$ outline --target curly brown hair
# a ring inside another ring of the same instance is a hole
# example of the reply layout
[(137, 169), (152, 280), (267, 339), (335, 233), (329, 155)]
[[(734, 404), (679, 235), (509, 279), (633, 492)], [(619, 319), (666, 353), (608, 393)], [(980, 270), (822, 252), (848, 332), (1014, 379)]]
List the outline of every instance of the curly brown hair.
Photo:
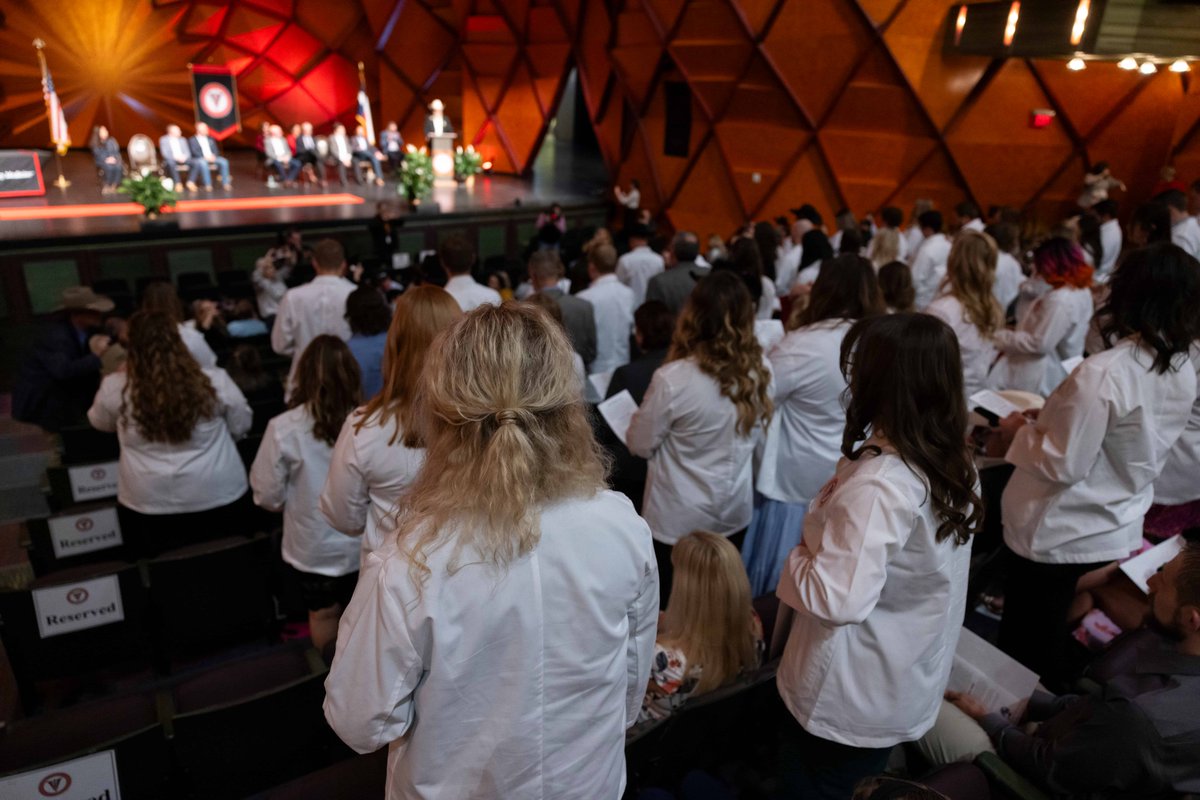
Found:
[(166, 313), (159, 311), (138, 311), (130, 317), (128, 328), (129, 345), (127, 352), (126, 371), (127, 379), (122, 398), (121, 419), (125, 424), (131, 418), (147, 441), (176, 444), (188, 441), (197, 423), (216, 414), (218, 409), (216, 392), (210, 380), (184, 345), (175, 320)]
[(289, 403), (290, 408), (305, 407), (313, 420), (312, 435), (318, 440), (333, 446), (348, 415), (361, 401), (361, 372), (358, 364), (345, 342), (336, 336), (320, 335), (312, 340), (301, 355), (296, 370), (296, 387)]

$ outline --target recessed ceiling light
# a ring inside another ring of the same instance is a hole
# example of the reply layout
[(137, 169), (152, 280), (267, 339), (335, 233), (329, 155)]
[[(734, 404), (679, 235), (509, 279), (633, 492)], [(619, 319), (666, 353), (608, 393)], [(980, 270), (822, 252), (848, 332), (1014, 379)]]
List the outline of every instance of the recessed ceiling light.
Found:
[(1186, 60), (1178, 59), (1171, 64), (1169, 68), (1171, 72), (1179, 73), (1190, 72), (1190, 66)]
[(1067, 62), (1067, 69), (1074, 71), (1081, 71), (1087, 68), (1085, 61), (1081, 58), (1076, 57)]
[(1156, 65), (1150, 61), (1144, 61), (1139, 68), (1140, 73), (1144, 75), (1149, 75), (1154, 74), (1158, 71)]
[(1138, 68), (1137, 61), (1131, 57), (1126, 57), (1119, 61), (1117, 65), (1119, 69), (1130, 71), (1136, 70)]

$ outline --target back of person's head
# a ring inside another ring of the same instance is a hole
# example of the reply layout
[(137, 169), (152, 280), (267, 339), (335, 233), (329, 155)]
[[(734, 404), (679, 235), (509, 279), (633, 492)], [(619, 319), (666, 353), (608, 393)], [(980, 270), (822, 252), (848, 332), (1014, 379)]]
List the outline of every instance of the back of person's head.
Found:
[(753, 238), (758, 248), (761, 261), (763, 265), (764, 274), (769, 276), (773, 274), (776, 257), (781, 238), (778, 227), (770, 222), (763, 221), (755, 223), (753, 231)]
[(427, 452), (424, 467), (404, 501), (407, 513), (401, 522), (400, 541), (415, 581), (429, 576), (428, 548), (446, 540), (453, 529), (455, 552), (449, 569), (456, 569), (461, 559), (503, 567), (535, 548), (540, 538), (539, 511), (547, 504), (564, 499), (590, 497), (605, 487), (606, 463), (592, 433), (574, 364), (574, 351), (564, 331), (541, 310), (524, 302), (479, 307), (439, 335), (423, 369), (420, 398)]
[(901, 239), (899, 231), (893, 227), (886, 227), (880, 229), (872, 239), (871, 254), (871, 259), (873, 263), (880, 266), (898, 259), (900, 253)]
[(873, 266), (869, 260), (857, 255), (840, 255), (824, 264), (812, 288), (808, 304), (801, 313), (795, 316), (793, 328), (804, 326), (831, 319), (842, 319), (855, 320), (884, 311), (884, 303)]
[(336, 440), (348, 415), (361, 401), (361, 372), (358, 364), (345, 342), (336, 336), (326, 334), (315, 337), (301, 355), (294, 375), (295, 387), (289, 403), (290, 408), (305, 407), (313, 421), (312, 436), (332, 447)]
[(1153, 198), (1153, 201), (1163, 204), (1169, 209), (1186, 214), (1188, 211), (1188, 199), (1186, 193), (1178, 189), (1169, 189), (1159, 194)]
[(563, 314), (560, 306), (556, 300), (542, 293), (535, 293), (527, 298), (524, 302), (539, 308), (544, 312), (559, 326), (565, 328), (565, 323)]
[(385, 332), (389, 327), (391, 320), (391, 311), (383, 294), (373, 286), (360, 286), (347, 296), (345, 316), (353, 334), (365, 336), (372, 336)]
[(749, 580), (737, 548), (724, 537), (705, 531), (695, 531), (680, 539), (672, 549), (673, 583), (658, 635), (658, 641), (684, 651), (689, 664), (703, 667), (695, 692), (700, 693), (716, 689), (757, 665), (757, 634), (754, 630)]
[(801, 241), (802, 249), (800, 267), (802, 269), (812, 264), (821, 262), (833, 257), (833, 251), (828, 239), (824, 233), (816, 228), (804, 234)]
[(952, 293), (960, 301), (965, 319), (974, 326), (984, 338), (990, 338), (1003, 323), (1003, 310), (993, 294), (998, 256), (998, 247), (989, 235), (972, 230), (965, 230), (957, 236), (948, 256), (946, 278)]
[(340, 274), (345, 267), (346, 259), (344, 250), (341, 244), (336, 240), (327, 238), (317, 242), (313, 249), (313, 260), (314, 268), (317, 272), (327, 274)]
[(253, 302), (247, 298), (240, 298), (234, 302), (232, 309), (228, 313), (231, 320), (241, 321), (257, 319), (257, 312)]
[(141, 435), (148, 441), (180, 445), (189, 440), (197, 423), (214, 415), (217, 409), (217, 397), (212, 383), (183, 343), (176, 320), (162, 312), (142, 310), (132, 315), (129, 321), (126, 372), (127, 380), (122, 401), (121, 416), (136, 424)]
[(896, 229), (902, 225), (903, 221), (903, 212), (900, 208), (893, 206), (889, 206), (882, 209), (880, 213), (880, 217), (885, 227)]
[(983, 524), (982, 500), (975, 490), (977, 475), (973, 457), (962, 432), (968, 428), (961, 356), (957, 336), (951, 328), (932, 315), (906, 312), (865, 318), (851, 327), (841, 346), (841, 368), (850, 390), (841, 452), (852, 461), (878, 450), (872, 445), (862, 445), (871, 435), (884, 437), (910, 467), (927, 480), (934, 515), (938, 521), (937, 540), (952, 538), (961, 545)]
[(535, 252), (530, 256), (528, 264), (528, 274), (531, 281), (536, 287), (540, 288), (553, 286), (563, 275), (564, 269), (557, 253), (549, 250), (540, 250)]
[(462, 315), (461, 306), (443, 289), (437, 286), (423, 285), (410, 288), (397, 298), (388, 333), (382, 365), (382, 379), (380, 392), (368, 401), (356, 424), (357, 430), (378, 415), (381, 427), (389, 421), (394, 422), (394, 432), (388, 444), (395, 444), (398, 438), (406, 448), (422, 447), (419, 421), (416, 415), (415, 402), (419, 379), (434, 339)]
[(453, 276), (469, 274), (475, 262), (475, 251), (469, 241), (463, 236), (456, 234), (452, 234), (442, 241), (439, 247), (439, 256), (442, 264), (447, 273)]
[(177, 324), (184, 322), (185, 314), (181, 298), (173, 285), (165, 281), (153, 281), (146, 286), (143, 292), (141, 304), (141, 309), (145, 311), (159, 312), (165, 314)]
[(979, 210), (975, 203), (968, 201), (963, 201), (955, 205), (955, 213), (960, 219), (969, 221), (979, 217)]
[(887, 308), (897, 312), (911, 311), (915, 302), (915, 289), (913, 284), (911, 270), (907, 264), (901, 261), (893, 261), (881, 267), (877, 277), (881, 293)]
[(1117, 201), (1110, 197), (1095, 204), (1092, 209), (1102, 220), (1103, 218), (1114, 219), (1118, 217), (1119, 206)]
[(768, 422), (774, 408), (768, 390), (769, 376), (763, 366), (763, 352), (754, 332), (755, 307), (741, 277), (732, 272), (714, 270), (696, 284), (678, 319), (668, 357), (669, 362), (692, 357), (700, 369), (718, 382), (722, 394), (736, 404), (738, 417), (737, 432), (747, 437), (759, 421)]
[(863, 247), (863, 238), (862, 234), (859, 230), (851, 228), (852, 229), (843, 229), (839, 244), (838, 253), (856, 255), (860, 253)]
[(914, 782), (890, 776), (878, 776), (864, 779), (858, 783), (850, 800), (950, 800), (946, 796), (939, 792)]
[(922, 229), (930, 230), (935, 234), (943, 231), (944, 221), (941, 212), (931, 209), (921, 213), (918, 218), (918, 223)]
[(729, 250), (729, 260), (734, 271), (745, 278), (757, 280), (760, 284), (763, 271), (760, 249), (753, 239), (742, 237), (731, 243)]
[(675, 324), (675, 317), (668, 306), (663, 302), (655, 300), (645, 302), (634, 311), (634, 325), (641, 338), (641, 350), (648, 352), (664, 350), (670, 345)]
[(230, 377), (244, 394), (261, 390), (278, 381), (264, 369), (261, 356), (257, 348), (253, 344), (242, 343), (234, 346), (231, 352), (225, 368)]
[(823, 224), (823, 220), (822, 216), (812, 204), (805, 203), (793, 211), (798, 220), (805, 220), (811, 223), (815, 227), (819, 227)]
[(699, 239), (695, 233), (690, 231), (679, 231), (672, 240), (671, 249), (676, 262), (681, 263), (694, 262), (699, 255), (700, 249)]
[(1129, 252), (1110, 278), (1108, 299), (1096, 314), (1101, 334), (1109, 345), (1132, 334), (1140, 337), (1141, 343), (1154, 354), (1154, 369), (1161, 374), (1168, 370), (1176, 354), (1186, 353), (1200, 335), (1200, 262), (1174, 244), (1159, 243)]
[(618, 259), (617, 250), (610, 244), (598, 244), (587, 251), (588, 263), (600, 274), (610, 274), (615, 272)]
[(627, 228), (627, 235), (630, 242), (637, 241), (643, 244), (649, 241), (651, 234), (650, 228), (645, 224), (641, 222), (636, 222)]
[(1018, 242), (1019, 232), (1018, 227), (1010, 223), (997, 223), (986, 227), (985, 231), (996, 244), (998, 252), (1012, 254), (1014, 249)]
[(850, 230), (855, 230), (858, 226), (858, 221), (853, 212), (846, 208), (842, 208), (837, 211), (835, 215), (835, 222), (838, 229), (844, 232)]
[(1082, 251), (1077, 243), (1064, 236), (1052, 236), (1041, 243), (1034, 251), (1033, 258), (1035, 269), (1052, 288), (1066, 287), (1085, 288), (1090, 286), (1094, 268), (1086, 263)]
[(1170, 213), (1164, 204), (1157, 202), (1152, 202), (1141, 205), (1136, 209), (1130, 222), (1131, 240), (1138, 246), (1171, 241), (1171, 224)]
[(1085, 250), (1091, 253), (1095, 262), (1099, 264), (1103, 256), (1103, 245), (1100, 234), (1101, 221), (1098, 216), (1093, 213), (1082, 213), (1077, 220), (1078, 238), (1080, 246)]

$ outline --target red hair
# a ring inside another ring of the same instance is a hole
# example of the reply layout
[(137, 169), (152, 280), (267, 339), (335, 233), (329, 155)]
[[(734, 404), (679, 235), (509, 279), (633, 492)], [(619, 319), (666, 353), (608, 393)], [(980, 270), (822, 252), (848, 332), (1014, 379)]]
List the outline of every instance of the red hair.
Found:
[(1086, 263), (1082, 249), (1074, 242), (1064, 237), (1058, 236), (1045, 240), (1034, 252), (1034, 261), (1037, 271), (1050, 286), (1055, 289), (1067, 286), (1074, 288), (1087, 288), (1091, 286), (1094, 272), (1094, 268)]

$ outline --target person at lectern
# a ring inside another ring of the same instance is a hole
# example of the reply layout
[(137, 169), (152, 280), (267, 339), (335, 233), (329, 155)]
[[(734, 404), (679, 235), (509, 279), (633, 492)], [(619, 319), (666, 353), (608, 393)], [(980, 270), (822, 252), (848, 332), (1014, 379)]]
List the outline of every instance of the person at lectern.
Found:
[(429, 109), (430, 112), (425, 122), (424, 131), (427, 138), (437, 135), (456, 133), (450, 120), (444, 116), (444, 105), (440, 99), (436, 99), (431, 102)]

